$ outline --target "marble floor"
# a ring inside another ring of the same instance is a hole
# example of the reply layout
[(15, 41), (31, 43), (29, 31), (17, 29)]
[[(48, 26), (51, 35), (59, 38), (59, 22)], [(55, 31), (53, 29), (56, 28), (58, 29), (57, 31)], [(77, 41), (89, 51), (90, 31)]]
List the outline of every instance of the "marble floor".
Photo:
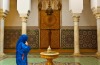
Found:
[[(71, 63), (77, 62), (75, 63), (80, 63), (80, 65), (100, 65), (100, 57), (98, 57), (94, 55), (82, 55), (79, 57), (75, 57), (71, 55), (64, 54), (60, 54), (59, 57), (53, 60), (55, 62), (62, 63), (64, 65), (68, 65), (63, 63)], [(15, 55), (11, 55), (9, 54), (5, 56), (0, 58), (0, 65), (16, 65), (16, 62)], [(46, 59), (41, 58), (39, 54), (29, 54), (28, 57), (28, 63), (34, 63), (31, 65), (36, 65), (34, 64), (38, 63), (46, 62)], [(74, 65), (78, 65), (76, 64), (74, 64)], [(44, 65), (45, 65), (45, 64), (44, 63)], [(59, 63), (59, 65), (60, 65), (60, 64)], [(72, 65), (73, 65), (73, 64), (72, 64)]]

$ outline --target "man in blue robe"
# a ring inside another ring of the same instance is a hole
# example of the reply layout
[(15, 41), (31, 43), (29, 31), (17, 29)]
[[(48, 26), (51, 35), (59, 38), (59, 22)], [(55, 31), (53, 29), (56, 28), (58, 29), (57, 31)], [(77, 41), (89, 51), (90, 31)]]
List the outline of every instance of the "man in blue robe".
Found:
[(27, 42), (28, 38), (28, 36), (26, 34), (22, 34), (18, 40), (16, 44), (16, 64), (19, 65), (28, 65), (27, 60), (27, 56), (30, 50), (30, 47), (29, 47)]

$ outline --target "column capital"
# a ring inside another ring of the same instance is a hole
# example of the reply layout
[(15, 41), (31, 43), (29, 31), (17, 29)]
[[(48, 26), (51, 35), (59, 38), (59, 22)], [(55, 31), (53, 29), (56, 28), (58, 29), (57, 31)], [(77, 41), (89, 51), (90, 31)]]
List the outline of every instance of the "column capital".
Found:
[(100, 13), (95, 13), (95, 15), (96, 19), (100, 19)]
[(27, 22), (27, 19), (29, 18), (25, 17), (21, 17), (21, 21), (23, 22)]
[(100, 13), (100, 7), (98, 5), (97, 7), (93, 7), (92, 10), (93, 14)]
[(80, 17), (80, 13), (73, 13), (73, 21), (75, 22), (79, 22)]
[(4, 13), (2, 8), (1, 10), (0, 8), (0, 19), (3, 19), (1, 18), (5, 19), (8, 13), (7, 9)]
[(92, 10), (93, 14), (95, 15), (96, 19), (100, 19), (100, 7), (98, 5), (97, 7), (93, 7)]

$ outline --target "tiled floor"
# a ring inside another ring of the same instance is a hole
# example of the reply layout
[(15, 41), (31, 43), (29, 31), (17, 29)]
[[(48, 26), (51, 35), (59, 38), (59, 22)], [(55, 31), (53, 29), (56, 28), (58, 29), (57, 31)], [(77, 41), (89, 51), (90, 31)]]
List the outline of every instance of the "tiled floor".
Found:
[[(66, 63), (69, 62), (67, 63), (73, 62), (77, 62), (81, 64), (82, 65), (100, 65), (100, 58), (99, 57), (97, 58), (96, 56), (92, 56), (91, 54), (91, 56), (87, 55), (79, 57), (74, 57), (70, 55), (63, 55), (65, 54), (61, 55), (56, 59), (52, 60), (56, 62)], [(0, 65), (16, 65), (15, 55), (9, 55), (6, 57), (0, 58)], [(37, 63), (44, 62), (47, 60), (39, 57), (41, 56), (39, 55), (29, 55), (28, 58), (28, 62), (31, 63)]]

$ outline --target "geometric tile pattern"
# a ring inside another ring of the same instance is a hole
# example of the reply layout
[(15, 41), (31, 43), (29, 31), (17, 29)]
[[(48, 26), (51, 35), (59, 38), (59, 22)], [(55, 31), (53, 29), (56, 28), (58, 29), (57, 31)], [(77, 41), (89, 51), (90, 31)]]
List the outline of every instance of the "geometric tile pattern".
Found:
[[(83, 49), (96, 49), (97, 47), (97, 30), (95, 29), (80, 29), (79, 32), (79, 40), (80, 48)], [(61, 48), (68, 48), (66, 49), (74, 48), (74, 30), (72, 29), (61, 29)]]
[(16, 46), (16, 43), (18, 39), (21, 34), (21, 29), (5, 29), (4, 32), (4, 48), (7, 49), (8, 48), (9, 49), (13, 49), (14, 48), (15, 50)]
[[(10, 49), (15, 49), (16, 47), (16, 43), (22, 32), (21, 33), (21, 29), (15, 29), (17, 28), (13, 29), (5, 29), (4, 38), (4, 48), (7, 49), (7, 48)], [(39, 48), (39, 30), (37, 29), (28, 29), (27, 32), (28, 38), (28, 42), (32, 49), (33, 48)]]
[(28, 42), (31, 48), (38, 49), (39, 47), (39, 29), (29, 29), (27, 30), (28, 38)]
[(73, 48), (74, 40), (74, 31), (71, 29), (61, 29), (61, 48), (65, 48), (69, 49)]
[(81, 29), (79, 33), (80, 37), (79, 35), (80, 48), (85, 49), (83, 48), (90, 49), (97, 49), (97, 30), (96, 30), (91, 29), (93, 30), (89, 29), (85, 30), (87, 29), (83, 30)]
[[(83, 49), (97, 49), (97, 30), (95, 29), (80, 29), (79, 34), (79, 38), (80, 48)], [(7, 29), (5, 27), (4, 33), (5, 31), (4, 36), (4, 48), (7, 49), (15, 49), (16, 47), (16, 43), (18, 39), (21, 34), (21, 28), (19, 29), (15, 29), (17, 28), (13, 29), (12, 28), (10, 29), (11, 28)], [(74, 30), (72, 29), (61, 29), (61, 39), (60, 48), (65, 49), (63, 48), (68, 49), (73, 49), (74, 47)], [(40, 46), (39, 41), (39, 29), (35, 29), (29, 28), (27, 30), (27, 34), (29, 38), (28, 41), (28, 42), (31, 47), (31, 48), (35, 49), (39, 49), (39, 44)]]

